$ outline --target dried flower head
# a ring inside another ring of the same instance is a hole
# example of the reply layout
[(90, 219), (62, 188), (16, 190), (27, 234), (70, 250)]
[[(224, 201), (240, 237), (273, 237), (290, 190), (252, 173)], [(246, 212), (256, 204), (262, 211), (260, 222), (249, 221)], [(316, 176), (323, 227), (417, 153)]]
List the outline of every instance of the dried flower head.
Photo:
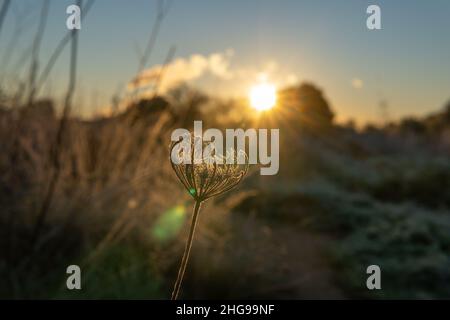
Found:
[[(203, 201), (228, 191), (235, 187), (243, 178), (247, 173), (249, 164), (247, 154), (243, 151), (227, 150), (225, 156), (216, 153), (213, 143), (201, 141), (202, 139), (191, 134), (189, 141), (189, 148), (182, 148), (181, 144), (185, 139), (173, 143), (170, 149), (171, 155), (175, 154), (178, 158), (178, 161), (171, 161), (172, 167), (178, 178), (193, 198), (197, 201)], [(194, 156), (196, 148), (198, 153), (204, 150), (207, 155), (203, 154), (201, 158), (196, 161)]]
[(215, 144), (210, 142), (203, 142), (200, 137), (196, 137), (192, 134), (189, 135), (172, 144), (170, 148), (171, 162), (173, 169), (177, 176), (189, 193), (195, 200), (195, 204), (188, 238), (179, 269), (178, 274), (173, 290), (171, 299), (176, 300), (179, 294), (189, 257), (199, 213), (202, 202), (210, 198), (224, 193), (235, 187), (243, 178), (247, 174), (249, 163), (248, 158), (244, 151), (235, 152), (234, 150), (227, 150), (225, 157), (220, 152), (216, 153)]

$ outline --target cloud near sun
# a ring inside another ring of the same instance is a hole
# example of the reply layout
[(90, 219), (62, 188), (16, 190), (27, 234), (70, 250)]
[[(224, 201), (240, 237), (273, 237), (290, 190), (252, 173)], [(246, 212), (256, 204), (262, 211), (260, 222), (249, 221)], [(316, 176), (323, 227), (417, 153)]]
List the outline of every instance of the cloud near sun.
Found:
[[(233, 50), (230, 49), (223, 53), (214, 53), (207, 56), (199, 54), (192, 55), (188, 58), (179, 58), (175, 59), (165, 67), (164, 75), (161, 80), (158, 90), (164, 92), (184, 82), (196, 80), (208, 74), (224, 80), (228, 80), (234, 77), (230, 67), (231, 59), (234, 53)], [(164, 65), (156, 65), (143, 71), (134, 79), (128, 83), (128, 90), (131, 91), (139, 89), (152, 88), (157, 82)]]
[[(241, 88), (247, 88), (264, 75), (279, 86), (291, 85), (299, 81), (297, 76), (289, 72), (283, 72), (276, 61), (268, 61), (265, 65), (259, 66), (238, 67), (231, 64), (234, 57), (234, 49), (229, 49), (225, 51), (213, 53), (209, 55), (195, 54), (188, 57), (181, 57), (175, 59), (165, 67), (164, 73), (158, 86), (158, 92), (164, 93), (182, 83), (193, 82), (201, 79), (206, 76), (211, 76), (217, 81), (234, 86), (238, 83)], [(128, 92), (134, 92), (138, 91), (143, 95), (148, 93), (152, 94), (155, 87), (159, 80), (163, 65), (155, 65), (142, 71), (141, 73), (128, 83), (127, 88)]]

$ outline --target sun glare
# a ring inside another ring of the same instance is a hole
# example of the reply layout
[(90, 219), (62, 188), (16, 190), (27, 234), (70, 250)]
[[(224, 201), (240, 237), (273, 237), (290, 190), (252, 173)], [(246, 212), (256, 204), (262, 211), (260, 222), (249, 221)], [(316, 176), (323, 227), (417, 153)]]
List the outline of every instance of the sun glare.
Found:
[(262, 111), (268, 110), (275, 106), (276, 100), (276, 90), (274, 85), (269, 83), (261, 83), (252, 87), (249, 94), (250, 102), (252, 107), (257, 110)]

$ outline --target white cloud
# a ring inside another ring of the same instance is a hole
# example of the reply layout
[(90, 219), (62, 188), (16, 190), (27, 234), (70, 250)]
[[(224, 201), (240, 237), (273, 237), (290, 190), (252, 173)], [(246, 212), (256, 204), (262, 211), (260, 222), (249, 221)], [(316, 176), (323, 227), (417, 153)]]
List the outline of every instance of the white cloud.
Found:
[(156, 65), (141, 72), (136, 78), (129, 82), (128, 86), (128, 90), (132, 91), (138, 89), (150, 88), (158, 83), (162, 71), (164, 73), (159, 84), (158, 91), (165, 92), (181, 83), (198, 79), (207, 74), (210, 74), (220, 79), (226, 80), (231, 79), (233, 75), (230, 69), (230, 62), (233, 55), (233, 50), (228, 50), (223, 53), (214, 53), (208, 56), (197, 54), (192, 55), (188, 58), (177, 58), (167, 65), (163, 71), (164, 66), (160, 65)]
[(351, 84), (353, 88), (358, 89), (362, 89), (364, 85), (364, 84), (363, 80), (362, 80), (358, 78), (354, 78), (351, 80)]

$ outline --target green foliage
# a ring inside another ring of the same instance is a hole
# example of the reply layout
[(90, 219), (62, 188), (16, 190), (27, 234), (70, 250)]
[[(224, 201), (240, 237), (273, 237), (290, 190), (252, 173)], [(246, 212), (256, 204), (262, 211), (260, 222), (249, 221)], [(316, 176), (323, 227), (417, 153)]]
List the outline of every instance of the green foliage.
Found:
[[(148, 252), (145, 252), (144, 248), (130, 245), (117, 245), (103, 251), (101, 255), (93, 263), (82, 268), (82, 290), (76, 290), (70, 291), (65, 288), (59, 288), (54, 298), (82, 299), (124, 299), (159, 298), (164, 295), (160, 292), (162, 280), (157, 274), (154, 267), (156, 263), (150, 259)], [(63, 279), (60, 284), (65, 282)]]

